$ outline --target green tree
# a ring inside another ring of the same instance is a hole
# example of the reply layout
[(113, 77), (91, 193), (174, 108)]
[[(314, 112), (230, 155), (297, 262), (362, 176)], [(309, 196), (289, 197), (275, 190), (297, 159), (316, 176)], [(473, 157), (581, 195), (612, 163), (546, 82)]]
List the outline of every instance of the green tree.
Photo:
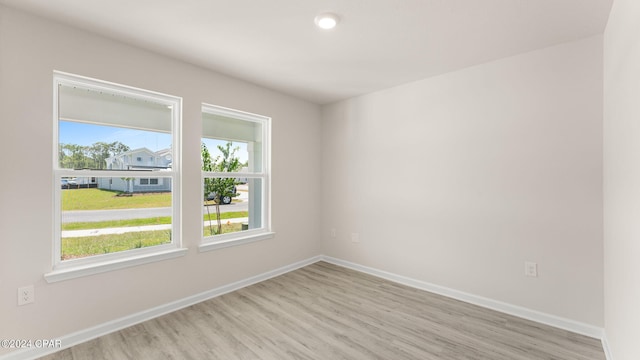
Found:
[(106, 160), (109, 156), (110, 158), (109, 145), (111, 145), (104, 142), (96, 142), (90, 146), (89, 150), (93, 163), (95, 169), (104, 169), (106, 166)]
[(73, 144), (60, 144), (59, 151), (59, 155), (60, 167), (65, 168), (81, 169), (85, 168), (96, 169), (106, 169), (106, 158), (131, 150), (128, 146), (118, 141), (109, 143), (101, 142), (97, 142), (89, 146)]
[[(201, 143), (202, 170), (210, 172), (236, 172), (240, 170), (242, 165), (236, 155), (240, 147), (233, 147), (233, 142), (227, 142), (224, 146), (218, 145), (217, 147), (221, 154), (212, 159), (209, 151), (205, 143)], [(205, 202), (212, 197), (216, 208), (217, 232), (214, 232), (210, 223), (210, 227), (212, 234), (221, 234), (222, 230), (222, 226), (220, 214), (220, 205), (223, 201), (222, 199), (226, 197), (232, 198), (237, 195), (234, 190), (237, 182), (235, 178), (227, 178), (217, 177), (215, 178), (205, 178), (203, 198)], [(207, 210), (210, 219), (209, 207), (207, 205)]]
[(115, 141), (110, 143), (101, 142), (97, 142), (93, 144), (89, 147), (88, 151), (92, 159), (93, 164), (92, 169), (106, 169), (106, 159), (110, 157), (130, 150), (129, 146), (125, 145), (118, 141)]
[(63, 155), (60, 159), (61, 167), (68, 168), (79, 169), (88, 167), (90, 160), (87, 154), (87, 147), (85, 146), (74, 144), (60, 144), (60, 150)]

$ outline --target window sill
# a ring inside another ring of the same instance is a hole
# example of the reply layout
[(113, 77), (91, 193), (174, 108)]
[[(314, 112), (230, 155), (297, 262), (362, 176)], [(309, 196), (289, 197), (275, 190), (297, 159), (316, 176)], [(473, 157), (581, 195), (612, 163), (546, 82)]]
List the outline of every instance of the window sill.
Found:
[(186, 255), (189, 249), (183, 248), (175, 249), (132, 257), (90, 264), (69, 268), (55, 270), (44, 275), (45, 280), (49, 283), (57, 282), (77, 278), (106, 272), (163, 260), (175, 258)]
[(274, 237), (275, 233), (273, 232), (264, 232), (258, 234), (241, 237), (225, 240), (203, 243), (198, 248), (199, 252), (205, 252), (225, 248), (229, 247), (242, 245), (263, 240), (269, 239)]

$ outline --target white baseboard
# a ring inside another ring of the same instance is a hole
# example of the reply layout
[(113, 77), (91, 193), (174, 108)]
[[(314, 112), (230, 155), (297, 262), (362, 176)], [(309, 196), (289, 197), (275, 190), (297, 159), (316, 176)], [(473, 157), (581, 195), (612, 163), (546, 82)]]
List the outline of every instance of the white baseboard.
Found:
[(303, 267), (322, 260), (322, 256), (317, 256), (304, 260), (282, 267), (242, 280), (210, 290), (179, 300), (133, 314), (64, 336), (60, 337), (63, 347), (51, 349), (39, 348), (26, 349), (13, 352), (0, 356), (0, 360), (22, 360), (35, 359), (61, 350), (128, 327), (172, 312), (216, 297), (269, 279)]
[(35, 359), (96, 338), (125, 328), (216, 297), (289, 272), (320, 261), (324, 261), (409, 286), (512, 315), (570, 331), (594, 338), (601, 339), (607, 360), (613, 360), (605, 334), (602, 328), (494, 300), (437, 285), (399, 275), (331, 257), (319, 255), (239, 281), (210, 290), (179, 300), (111, 321), (61, 337), (63, 348), (48, 349), (38, 348), (20, 350), (0, 356), (0, 360), (22, 360)]
[(323, 261), (355, 270), (398, 283), (434, 293), (504, 313), (540, 323), (598, 339), (603, 339), (603, 329), (595, 326), (533, 310), (483, 297), (453, 289), (380, 270), (339, 259), (327, 256), (322, 256)]
[(611, 352), (606, 334), (607, 333), (603, 331), (601, 342), (602, 342), (603, 349), (605, 354), (606, 360), (613, 360), (613, 356)]

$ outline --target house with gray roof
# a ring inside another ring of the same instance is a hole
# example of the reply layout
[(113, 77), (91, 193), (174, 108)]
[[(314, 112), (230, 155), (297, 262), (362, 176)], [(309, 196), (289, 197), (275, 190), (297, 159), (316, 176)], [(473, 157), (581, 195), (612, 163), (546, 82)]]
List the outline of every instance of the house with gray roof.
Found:
[(133, 178), (107, 177), (98, 178), (98, 188), (103, 189), (120, 191), (133, 193), (148, 192), (166, 192), (171, 191), (171, 177), (162, 177), (162, 171), (170, 170), (172, 165), (172, 160), (171, 149), (163, 149), (155, 152), (143, 147), (118, 154), (106, 159), (106, 165), (108, 170), (131, 170), (140, 171), (140, 175)]

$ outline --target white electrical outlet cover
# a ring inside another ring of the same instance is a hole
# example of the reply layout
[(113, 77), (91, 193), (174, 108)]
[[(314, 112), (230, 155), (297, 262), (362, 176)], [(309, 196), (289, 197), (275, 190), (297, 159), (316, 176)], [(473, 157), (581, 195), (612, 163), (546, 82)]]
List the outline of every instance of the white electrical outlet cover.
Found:
[(18, 288), (18, 305), (20, 306), (28, 304), (35, 302), (35, 298), (34, 285), (29, 285), (31, 286), (27, 286)]
[(537, 267), (537, 263), (533, 262), (525, 262), (525, 276), (533, 277), (537, 277), (538, 276)]

